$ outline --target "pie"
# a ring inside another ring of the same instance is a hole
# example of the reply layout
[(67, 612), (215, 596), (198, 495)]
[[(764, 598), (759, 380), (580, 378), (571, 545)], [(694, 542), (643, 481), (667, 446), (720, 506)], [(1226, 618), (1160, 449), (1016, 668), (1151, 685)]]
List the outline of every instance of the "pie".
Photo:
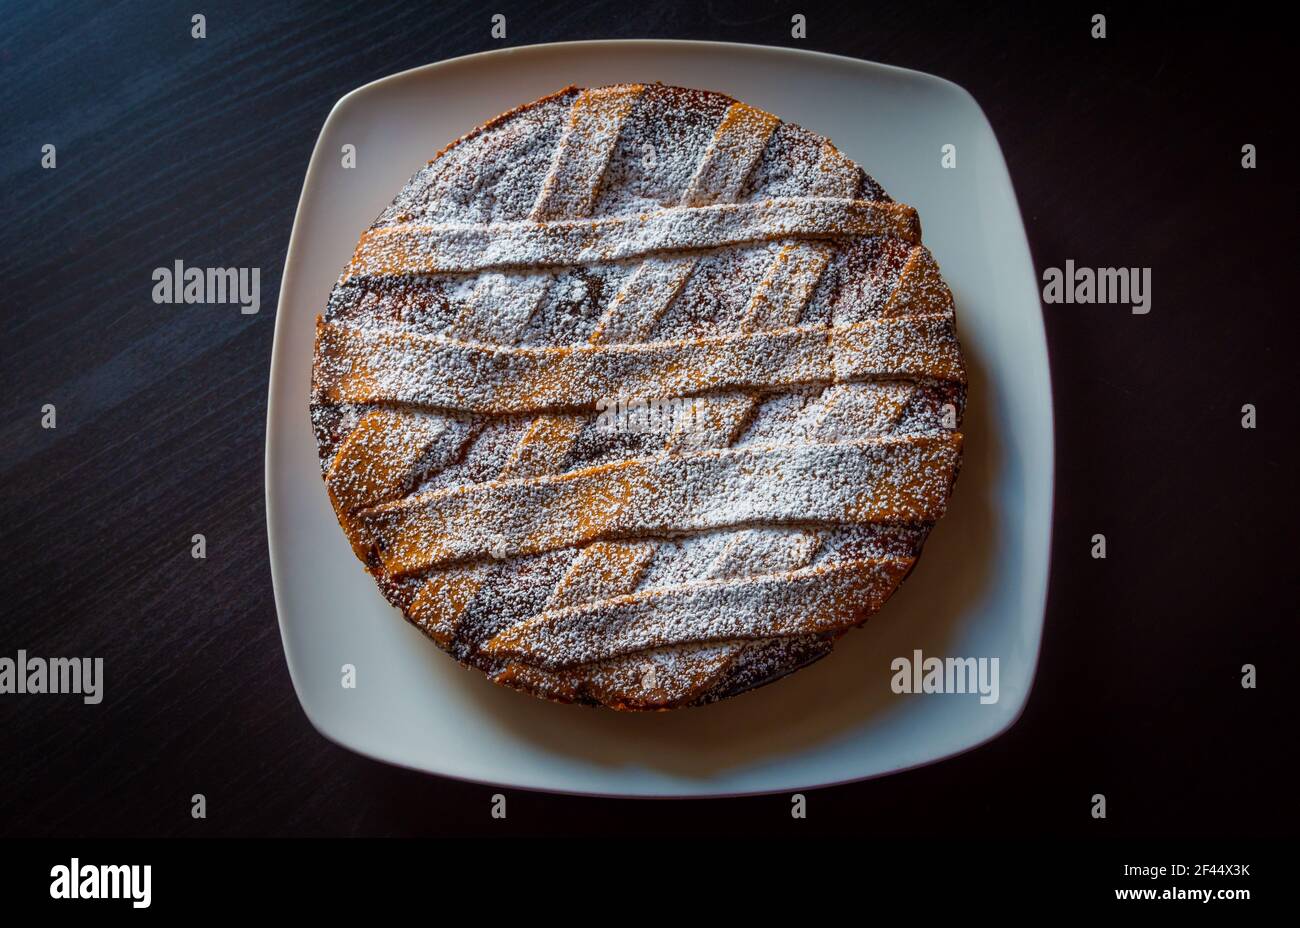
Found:
[(966, 380), (950, 292), (921, 236), (918, 218), (825, 138), (719, 93), (653, 84), (569, 88), (504, 113), (447, 146), (411, 179), (362, 237), (317, 323), (310, 409), (326, 488), (347, 539), (388, 600), (444, 650), (497, 682), (549, 699), (633, 711), (702, 705), (763, 685), (825, 656), (840, 637), (879, 609), (913, 568), (929, 529), (943, 515), (960, 464)]

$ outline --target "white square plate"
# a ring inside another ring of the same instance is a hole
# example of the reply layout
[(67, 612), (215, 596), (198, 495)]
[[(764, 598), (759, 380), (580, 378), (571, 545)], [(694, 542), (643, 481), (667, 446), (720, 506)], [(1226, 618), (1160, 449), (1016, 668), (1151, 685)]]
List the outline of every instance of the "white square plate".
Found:
[[(266, 469), (269, 547), (277, 608), (292, 681), (308, 718), (325, 736), (366, 756), (443, 775), (516, 787), (611, 795), (678, 796), (787, 791), (875, 776), (931, 762), (986, 742), (1013, 724), (1024, 707), (1035, 671), (1044, 615), (1052, 503), (1053, 431), (1046, 346), (1036, 283), (1019, 210), (999, 145), (977, 102), (962, 88), (933, 76), (830, 55), (756, 46), (666, 41), (570, 43), (500, 50), (418, 68), (364, 86), (338, 101), (321, 131), (306, 177), (284, 270), (270, 379)], [(550, 703), (496, 686), (452, 661), (388, 606), (350, 552), (324, 491), (307, 411), (314, 322), (361, 232), (436, 150), (498, 113), (565, 86), (654, 81), (719, 90), (826, 136), (921, 216), (925, 237), (956, 297), (959, 330), (970, 371), (966, 456), (949, 513), (934, 530), (916, 571), (876, 618), (850, 635), (824, 660), (771, 686), (707, 707), (667, 713), (627, 714)], [(984, 706), (975, 695), (894, 695), (890, 662), (917, 649), (929, 656), (999, 657), (1000, 700)], [(341, 168), (341, 146), (356, 145), (356, 169)], [(941, 147), (956, 145), (957, 168), (941, 167)], [(356, 667), (356, 688), (342, 688), (341, 666)]]

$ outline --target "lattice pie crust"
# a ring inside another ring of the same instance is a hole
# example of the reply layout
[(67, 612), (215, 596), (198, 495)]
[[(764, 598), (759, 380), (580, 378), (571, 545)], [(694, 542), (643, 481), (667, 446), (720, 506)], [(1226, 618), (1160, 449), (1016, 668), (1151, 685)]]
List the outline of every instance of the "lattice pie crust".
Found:
[[(564, 90), (508, 112), (449, 145), (413, 178), (361, 239), (317, 326), (311, 409), (326, 486), (344, 532), (387, 598), (440, 646), (496, 681), (555, 700), (631, 709), (660, 709), (707, 703), (767, 683), (826, 655), (840, 635), (879, 609), (914, 565), (929, 529), (944, 512), (960, 461), (966, 378), (949, 290), (921, 239), (918, 218), (824, 138), (718, 93), (653, 84)], [(669, 401), (654, 418), (609, 415), (646, 400)]]

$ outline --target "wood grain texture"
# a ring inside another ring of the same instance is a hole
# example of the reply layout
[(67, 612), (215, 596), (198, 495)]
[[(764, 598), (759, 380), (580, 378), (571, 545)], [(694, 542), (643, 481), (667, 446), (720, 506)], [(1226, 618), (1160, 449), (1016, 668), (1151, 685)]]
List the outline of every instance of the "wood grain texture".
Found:
[[(768, 4), (509, 3), (509, 40), (491, 40), (487, 11), (472, 4), (204, 4), (209, 38), (189, 38), (189, 4), (6, 4), (0, 11), (0, 280), (4, 281), (0, 414), (0, 653), (103, 656), (109, 699), (93, 708), (68, 697), (0, 697), (0, 835), (191, 835), (678, 832), (1089, 833), (1086, 797), (1099, 789), (1112, 797), (1111, 834), (1256, 834), (1295, 826), (1277, 807), (1282, 775), (1271, 754), (1290, 724), (1279, 703), (1293, 613), (1294, 427), (1291, 272), (1296, 246), (1293, 119), (1277, 119), (1291, 83), (1283, 37), (1231, 22), (1111, 18), (1112, 39), (1089, 40), (1086, 10), (954, 14), (912, 1), (808, 8), (808, 40), (790, 40), (788, 9)], [(792, 825), (785, 797), (676, 805), (512, 795), (508, 823), (488, 818), (489, 789), (387, 768), (324, 741), (297, 707), (281, 649), (267, 563), (262, 463), (267, 379), (279, 275), (307, 160), (329, 107), (348, 90), (401, 69), (506, 44), (640, 36), (730, 40), (824, 50), (934, 72), (966, 86), (983, 105), (1009, 159), (1037, 263), (1152, 266), (1155, 309), (1143, 318), (1114, 307), (1047, 307), (1060, 456), (1052, 590), (1039, 679), (1024, 718), (1007, 736), (961, 758), (894, 778), (819, 792), (809, 821)], [(150, 271), (178, 257), (192, 265), (261, 267), (262, 310), (152, 304)], [(1236, 679), (1244, 661), (1261, 665), (1262, 689), (1243, 692)], [(1101, 530), (1111, 542), (1107, 561), (1089, 559), (1088, 538)], [(1259, 146), (1259, 169), (1238, 168), (1242, 143)], [(1241, 430), (1239, 407), (1258, 405), (1260, 429)], [(208, 820), (189, 819), (193, 792), (207, 794)], [(57, 404), (58, 429), (40, 429), (41, 404)], [(40, 170), (40, 147), (58, 145), (58, 169)], [(192, 533), (208, 536), (207, 560), (189, 557)], [(1246, 218), (1225, 233), (1224, 207)]]

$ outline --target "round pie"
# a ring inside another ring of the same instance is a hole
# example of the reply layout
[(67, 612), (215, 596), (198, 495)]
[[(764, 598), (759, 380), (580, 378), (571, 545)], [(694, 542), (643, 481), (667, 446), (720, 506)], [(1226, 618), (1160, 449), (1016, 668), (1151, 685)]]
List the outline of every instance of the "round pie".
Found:
[(420, 170), (364, 234), (317, 324), (311, 410), (326, 487), (343, 531), (387, 599), (449, 654), (497, 682), (550, 699), (639, 711), (705, 704), (765, 684), (827, 655), (840, 636), (879, 609), (913, 567), (929, 530), (944, 513), (961, 458), (966, 379), (949, 290), (921, 239), (918, 218), (823, 137), (719, 93), (653, 84), (569, 88), (509, 111), (448, 145)]

